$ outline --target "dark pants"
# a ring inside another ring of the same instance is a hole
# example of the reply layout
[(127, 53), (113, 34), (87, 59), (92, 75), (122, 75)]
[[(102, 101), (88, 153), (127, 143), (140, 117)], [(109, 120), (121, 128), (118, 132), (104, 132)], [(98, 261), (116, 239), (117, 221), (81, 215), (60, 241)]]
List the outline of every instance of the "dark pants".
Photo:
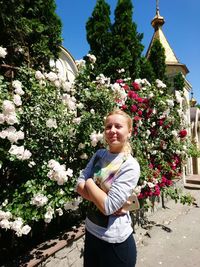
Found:
[(87, 231), (86, 232), (85, 238), (84, 261), (84, 267), (134, 267), (136, 263), (136, 248), (135, 241), (132, 235), (132, 233), (124, 242), (120, 243), (109, 243), (98, 238), (94, 236)]

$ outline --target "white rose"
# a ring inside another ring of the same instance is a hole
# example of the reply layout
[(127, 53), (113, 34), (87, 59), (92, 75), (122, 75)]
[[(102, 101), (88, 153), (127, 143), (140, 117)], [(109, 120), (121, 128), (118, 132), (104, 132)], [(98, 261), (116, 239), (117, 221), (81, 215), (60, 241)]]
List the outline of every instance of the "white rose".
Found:
[(16, 123), (20, 123), (19, 122), (15, 113), (11, 113), (13, 114), (9, 114), (6, 116), (5, 117), (6, 122), (10, 125), (12, 125)]
[(14, 102), (12, 102), (8, 100), (4, 100), (3, 103), (2, 107), (3, 109), (3, 114), (5, 115), (10, 114), (15, 112), (15, 107), (13, 103)]
[(78, 148), (79, 149), (84, 149), (85, 148), (85, 144), (81, 143), (79, 143)]
[(16, 94), (15, 93), (13, 101), (16, 106), (21, 106), (22, 104), (21, 98), (20, 95)]
[(7, 54), (7, 49), (2, 47), (1, 45), (0, 48), (0, 56), (1, 58), (5, 58), (5, 57)]
[(58, 79), (58, 77), (56, 73), (54, 72), (48, 72), (50, 73), (46, 74), (46, 78), (50, 81), (53, 82)]
[[(80, 155), (80, 158), (83, 159), (88, 159), (88, 157), (86, 153), (82, 153), (84, 154)], [(96, 147), (96, 144), (95, 145)]]
[(32, 155), (32, 154), (29, 150), (25, 149), (23, 154), (22, 154), (20, 158), (19, 156), (20, 159), (25, 160), (29, 159)]
[(63, 84), (62, 82), (62, 87), (64, 92), (70, 92), (72, 87), (72, 83), (70, 82), (64, 82)]
[(56, 211), (60, 217), (61, 216), (63, 215), (63, 210), (61, 208), (57, 208), (59, 209), (56, 209)]
[(11, 223), (11, 229), (17, 232), (17, 231), (21, 230), (22, 226), (23, 226), (23, 222), (21, 218), (17, 218), (14, 222)]
[(4, 229), (10, 229), (10, 222), (6, 219), (4, 219), (0, 221), (0, 227)]
[(26, 226), (23, 226), (21, 230), (22, 232), (22, 234), (26, 235), (31, 231), (31, 227), (28, 225), (24, 225)]
[(16, 143), (18, 141), (18, 137), (16, 133), (10, 132), (9, 134), (8, 132), (7, 139), (12, 143)]
[(12, 83), (13, 88), (15, 89), (22, 90), (22, 83), (18, 80), (14, 80)]
[(48, 198), (42, 194), (39, 193), (34, 196), (32, 198), (30, 203), (33, 205), (36, 205), (37, 207), (41, 207), (47, 204), (48, 200)]
[(42, 75), (41, 71), (36, 71), (35, 73), (35, 77), (37, 80), (41, 80), (45, 78), (43, 74)]
[(2, 130), (0, 133), (0, 138), (5, 139), (6, 138), (8, 133), (7, 132), (6, 130)]

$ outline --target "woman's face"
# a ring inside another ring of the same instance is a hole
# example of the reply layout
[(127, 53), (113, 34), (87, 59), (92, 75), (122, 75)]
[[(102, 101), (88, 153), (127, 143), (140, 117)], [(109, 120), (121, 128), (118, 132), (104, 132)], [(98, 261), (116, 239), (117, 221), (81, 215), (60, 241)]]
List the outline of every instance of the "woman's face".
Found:
[(118, 114), (114, 114), (109, 116), (108, 116), (105, 123), (105, 139), (109, 147), (110, 152), (115, 153), (119, 153), (123, 151), (124, 146), (131, 135), (131, 129), (129, 129), (128, 124), (127, 118), (122, 115)]

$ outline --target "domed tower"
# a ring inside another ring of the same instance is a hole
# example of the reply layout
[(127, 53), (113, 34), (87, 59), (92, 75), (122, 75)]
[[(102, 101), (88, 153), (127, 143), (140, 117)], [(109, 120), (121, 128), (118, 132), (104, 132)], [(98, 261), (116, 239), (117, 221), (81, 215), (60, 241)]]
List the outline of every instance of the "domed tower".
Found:
[[(169, 79), (172, 85), (172, 91), (176, 90), (175, 89), (173, 85), (174, 81), (174, 77), (178, 74), (181, 73), (183, 78), (184, 78), (184, 87), (183, 89), (184, 99), (182, 104), (187, 107), (185, 112), (187, 119), (187, 124), (191, 126), (190, 115), (190, 96), (189, 94), (192, 88), (191, 84), (187, 81), (186, 76), (189, 72), (187, 66), (179, 61), (163, 32), (162, 28), (165, 22), (164, 17), (161, 16), (159, 10), (159, 0), (156, 0), (156, 14), (155, 16), (151, 22), (151, 24), (154, 29), (154, 33), (149, 46), (146, 53), (146, 57), (148, 58), (150, 54), (151, 48), (155, 39), (159, 40), (163, 47), (165, 52), (166, 75)], [(183, 174), (189, 175), (193, 172), (192, 159), (188, 159), (187, 163), (184, 169)], [(188, 130), (189, 134), (191, 132), (191, 128), (189, 127), (188, 126)], [(185, 181), (185, 176), (184, 178), (184, 183)]]
[[(184, 76), (185, 77), (189, 72), (189, 71), (186, 65), (179, 62), (179, 61), (170, 45), (163, 32), (162, 27), (163, 26), (165, 22), (164, 17), (160, 16), (159, 7), (159, 2), (160, 1), (156, 0), (156, 14), (151, 23), (154, 29), (154, 33), (148, 49), (146, 55), (147, 59), (148, 58), (152, 45), (155, 39), (158, 39), (162, 45), (165, 51), (166, 61), (166, 72), (167, 76), (173, 76), (178, 73), (181, 72)], [(192, 89), (191, 88), (190, 84), (188, 89)]]

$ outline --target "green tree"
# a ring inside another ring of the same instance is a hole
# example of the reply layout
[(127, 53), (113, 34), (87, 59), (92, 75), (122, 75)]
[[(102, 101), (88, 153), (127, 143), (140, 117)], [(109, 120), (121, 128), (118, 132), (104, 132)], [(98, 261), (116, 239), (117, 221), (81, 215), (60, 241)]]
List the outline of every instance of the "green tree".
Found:
[(155, 81), (155, 74), (153, 70), (152, 66), (148, 59), (146, 57), (142, 57), (140, 61), (140, 67), (141, 69), (140, 74), (140, 78), (144, 78), (148, 80), (151, 83)]
[(182, 91), (184, 87), (185, 82), (183, 76), (181, 72), (179, 72), (179, 73), (175, 75), (174, 80), (174, 86), (175, 90), (177, 90)]
[(150, 50), (150, 53), (148, 59), (151, 64), (152, 67), (156, 78), (161, 80), (166, 81), (166, 77), (165, 72), (166, 68), (165, 59), (166, 59), (165, 52), (164, 48), (158, 39), (155, 39), (152, 46)]
[(7, 58), (7, 63), (14, 66), (19, 66), (23, 63), (31, 67), (48, 66), (50, 58), (58, 58), (59, 46), (61, 43), (61, 22), (55, 12), (56, 5), (54, 0), (48, 0), (44, 1), (40, 0), (11, 0), (13, 1), (0, 0), (0, 38), (1, 42), (0, 45), (7, 48), (8, 53)]
[(110, 6), (103, 0), (98, 0), (90, 18), (88, 20), (86, 24), (87, 38), (87, 40), (90, 45), (90, 49), (89, 53), (95, 55), (97, 59), (97, 64), (95, 69), (95, 73), (98, 74), (105, 71), (104, 70), (104, 69), (110, 55), (110, 47), (109, 45), (111, 41), (111, 31), (110, 10)]
[(141, 43), (142, 37), (143, 39), (143, 34), (139, 34), (137, 31), (137, 25), (132, 21), (133, 11), (133, 6), (131, 0), (118, 0), (117, 5), (115, 11), (115, 20), (112, 29), (112, 50), (111, 48), (112, 53), (108, 63), (110, 73), (110, 76), (114, 79), (118, 78), (119, 74), (117, 72), (118, 69), (124, 69), (126, 77), (129, 76), (133, 79), (139, 77), (140, 69), (140, 62), (141, 54), (143, 50), (143, 46)]
[(118, 70), (124, 69), (124, 77), (130, 76), (132, 79), (139, 77), (140, 69), (140, 59), (143, 48), (141, 42), (143, 35), (138, 33), (136, 24), (132, 20), (133, 10), (133, 6), (130, 0), (119, 0), (116, 7), (114, 23), (111, 25), (110, 18), (110, 8), (108, 4), (106, 4), (104, 0), (98, 0), (91, 17), (88, 21), (86, 26), (87, 34), (87, 39), (90, 46), (90, 53), (94, 54), (97, 58), (95, 73), (97, 74), (102, 73), (108, 77), (113, 81), (122, 76), (122, 72), (120, 75)]

